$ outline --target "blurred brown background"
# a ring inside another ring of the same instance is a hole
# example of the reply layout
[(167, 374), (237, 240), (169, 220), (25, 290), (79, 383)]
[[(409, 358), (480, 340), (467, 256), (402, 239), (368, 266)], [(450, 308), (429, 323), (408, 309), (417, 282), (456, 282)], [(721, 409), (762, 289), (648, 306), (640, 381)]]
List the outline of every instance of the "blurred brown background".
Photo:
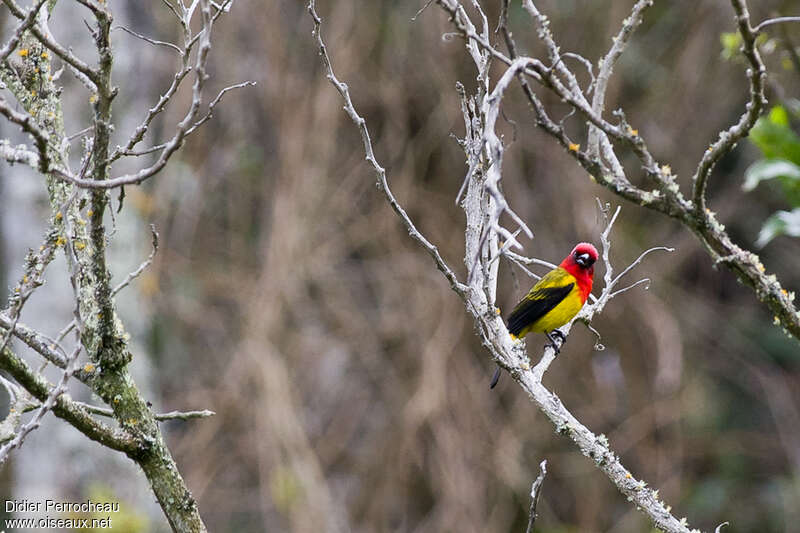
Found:
[[(138, 228), (136, 250), (144, 258), (149, 244), (146, 223), (155, 222), (163, 242), (154, 267), (121, 300), (137, 298), (122, 319), (140, 320), (138, 357), (151, 361), (154, 402), (165, 409), (209, 407), (218, 413), (212, 419), (167, 425), (167, 437), (211, 531), (505, 532), (525, 530), (531, 483), (542, 459), (548, 459), (537, 532), (646, 532), (651, 525), (568, 440), (560, 436), (506, 375), (494, 391), (487, 390), (493, 367), (461, 305), (427, 255), (411, 241), (376, 188), (357, 133), (321, 69), (304, 3), (294, 0), (240, 2), (214, 27), (213, 87), (253, 78), (259, 86), (231, 95), (166, 172), (144, 186), (127, 190), (128, 223)], [(784, 336), (752, 294), (724, 270), (715, 270), (696, 240), (675, 222), (625, 203), (613, 236), (612, 260), (619, 270), (650, 245), (674, 246), (676, 252), (648, 257), (631, 278), (651, 277), (650, 290), (638, 288), (615, 299), (594, 323), (607, 349), (594, 352), (594, 335), (579, 324), (545, 380), (575, 415), (596, 433), (605, 433), (626, 466), (656, 489), (692, 526), (710, 530), (726, 520), (736, 532), (800, 531), (800, 344)], [(474, 88), (475, 71), (459, 40), (441, 38), (453, 29), (435, 4), (411, 23), (422, 2), (318, 0), (324, 35), (338, 76), (350, 85), (356, 107), (366, 118), (379, 159), (400, 202), (463, 277), (463, 214), (453, 202), (466, 170), (463, 153), (451, 136), (464, 134), (455, 82)], [(742, 64), (721, 59), (720, 33), (734, 30), (732, 6), (722, 0), (656, 2), (616, 69), (608, 95), (608, 111), (621, 106), (662, 163), (669, 163), (685, 187), (699, 157), (719, 131), (739, 118), (748, 93)], [(503, 183), (508, 199), (536, 232), (525, 253), (557, 263), (578, 240), (600, 241), (596, 198), (616, 205), (620, 201), (593, 183), (570, 158), (537, 128), (517, 86), (504, 102), (506, 154)], [(784, 205), (780, 192), (765, 185), (750, 194), (741, 191), (743, 171), (759, 154), (745, 141), (713, 172), (709, 201), (738, 243), (751, 246), (765, 217)], [(633, 1), (539, 1), (562, 48), (597, 62)], [(138, 116), (166, 85), (175, 61), (167, 50), (138, 55), (120, 51), (118, 116)], [(762, 250), (762, 261), (791, 290), (800, 291), (800, 242), (782, 236)], [(159, 39), (175, 38), (177, 30), (156, 1), (146, 11), (134, 2), (116, 8), (131, 28)], [(498, 303), (508, 310), (532, 283), (522, 272), (503, 263)], [(523, 53), (542, 54), (529, 19), (514, 1), (509, 21)], [(751, 0), (753, 20), (800, 13), (798, 1)], [(778, 52), (768, 58), (773, 85), (797, 96), (798, 72), (783, 70)], [(584, 124), (574, 116), (565, 122), (577, 138)], [(568, 111), (541, 91), (556, 117)], [(535, 336), (528, 347), (536, 359), (544, 340)], [(499, 1), (482, 2), (496, 23)], [(177, 113), (164, 117), (162, 132), (180, 118)], [(641, 169), (631, 159), (628, 172), (638, 181)], [(800, 44), (800, 25), (786, 27)]]

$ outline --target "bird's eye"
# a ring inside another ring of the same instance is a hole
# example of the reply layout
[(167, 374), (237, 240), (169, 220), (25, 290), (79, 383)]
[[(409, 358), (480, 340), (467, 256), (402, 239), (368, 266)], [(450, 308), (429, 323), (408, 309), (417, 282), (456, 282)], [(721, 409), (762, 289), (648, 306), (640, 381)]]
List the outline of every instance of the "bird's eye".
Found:
[(589, 253), (583, 253), (581, 254), (576, 254), (575, 261), (580, 265), (584, 267), (588, 267), (594, 262), (591, 257)]

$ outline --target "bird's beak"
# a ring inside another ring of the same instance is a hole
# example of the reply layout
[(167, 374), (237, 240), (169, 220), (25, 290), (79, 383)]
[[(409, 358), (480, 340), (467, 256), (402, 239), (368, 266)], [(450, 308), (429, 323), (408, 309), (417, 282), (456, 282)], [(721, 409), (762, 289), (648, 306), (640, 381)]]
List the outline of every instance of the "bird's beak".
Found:
[(588, 268), (593, 262), (589, 253), (584, 253), (579, 255), (575, 259), (576, 263), (580, 265), (580, 266), (584, 268)]

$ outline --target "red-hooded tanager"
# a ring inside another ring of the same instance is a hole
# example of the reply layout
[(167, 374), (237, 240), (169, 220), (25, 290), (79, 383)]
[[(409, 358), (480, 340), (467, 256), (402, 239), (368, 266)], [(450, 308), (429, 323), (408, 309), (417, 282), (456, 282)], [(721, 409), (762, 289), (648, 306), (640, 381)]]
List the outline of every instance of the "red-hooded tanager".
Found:
[[(591, 243), (579, 243), (561, 263), (538, 281), (515, 307), (507, 319), (507, 327), (513, 338), (522, 338), (531, 332), (545, 332), (555, 351), (559, 349), (552, 335), (558, 335), (563, 342), (564, 336), (557, 328), (569, 322), (580, 311), (590, 294), (593, 282), (594, 264), (598, 257), (597, 249)], [(496, 384), (499, 374), (499, 367), (492, 381), (491, 388)]]

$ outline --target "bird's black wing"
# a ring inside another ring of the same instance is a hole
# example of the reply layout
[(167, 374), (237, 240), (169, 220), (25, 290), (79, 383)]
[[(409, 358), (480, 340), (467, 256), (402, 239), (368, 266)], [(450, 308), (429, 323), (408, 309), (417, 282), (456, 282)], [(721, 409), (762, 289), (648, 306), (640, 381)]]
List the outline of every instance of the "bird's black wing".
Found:
[(524, 329), (539, 319), (554, 308), (569, 294), (575, 284), (573, 282), (563, 286), (537, 288), (517, 305), (507, 319), (507, 326), (510, 333), (516, 336)]

